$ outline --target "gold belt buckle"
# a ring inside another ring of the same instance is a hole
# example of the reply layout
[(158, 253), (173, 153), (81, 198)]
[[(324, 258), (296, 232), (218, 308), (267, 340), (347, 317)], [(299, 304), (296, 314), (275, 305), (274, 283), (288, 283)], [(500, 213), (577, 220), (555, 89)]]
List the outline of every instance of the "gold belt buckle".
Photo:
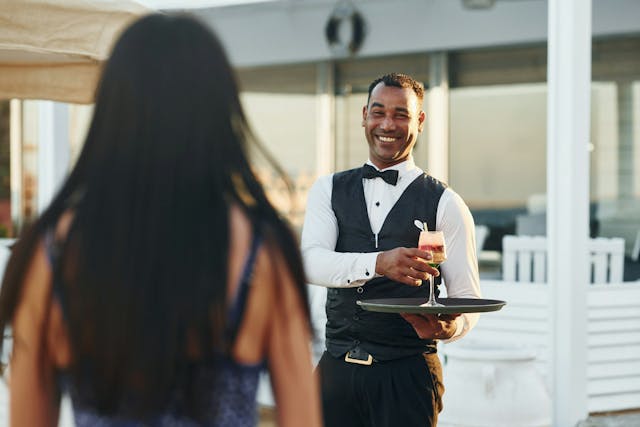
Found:
[(373, 358), (371, 354), (368, 354), (368, 358), (365, 360), (353, 358), (349, 357), (349, 352), (347, 352), (344, 359), (346, 362), (364, 365), (371, 365), (373, 362)]

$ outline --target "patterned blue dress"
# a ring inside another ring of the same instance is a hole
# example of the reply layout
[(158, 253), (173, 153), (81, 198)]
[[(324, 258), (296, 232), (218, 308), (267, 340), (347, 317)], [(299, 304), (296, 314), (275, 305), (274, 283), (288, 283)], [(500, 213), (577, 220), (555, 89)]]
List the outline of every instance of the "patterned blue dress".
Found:
[[(225, 355), (220, 355), (210, 363), (199, 363), (195, 368), (199, 403), (201, 408), (205, 408), (203, 421), (197, 421), (182, 414), (185, 400), (178, 391), (172, 395), (166, 409), (151, 419), (140, 421), (118, 416), (104, 416), (99, 414), (89, 400), (75, 389), (64, 373), (60, 373), (59, 382), (61, 391), (69, 393), (72, 403), (76, 427), (184, 427), (208, 426), (217, 427), (254, 427), (257, 423), (257, 413), (256, 396), (260, 372), (264, 369), (264, 361), (257, 364), (242, 364)], [(260, 237), (255, 235), (244, 268), (235, 298), (228, 312), (228, 336), (235, 337), (241, 323), (246, 305), (256, 254), (261, 241)], [(59, 246), (53, 237), (53, 233), (47, 233), (45, 239), (47, 251), (52, 266), (56, 265), (59, 253)], [(65, 307), (62, 289), (58, 280), (54, 280), (53, 287), (54, 295), (60, 302), (64, 313)]]

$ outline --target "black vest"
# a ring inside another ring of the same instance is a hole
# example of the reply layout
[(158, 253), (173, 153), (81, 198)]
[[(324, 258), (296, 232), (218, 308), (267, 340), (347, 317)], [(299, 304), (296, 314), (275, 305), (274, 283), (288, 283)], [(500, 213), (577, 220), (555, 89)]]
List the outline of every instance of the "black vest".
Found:
[[(395, 282), (385, 277), (379, 277), (369, 281), (360, 288), (328, 288), (326, 310), (327, 314), (326, 341), (328, 352), (337, 358), (358, 346), (370, 353), (376, 360), (391, 360), (416, 354), (426, 351), (435, 352), (435, 342), (418, 338), (412, 327), (398, 314), (372, 312), (361, 309), (355, 302), (362, 299), (428, 297), (428, 286), (414, 287)], [(427, 222), (429, 229), (435, 229), (437, 206), (446, 185), (426, 174), (417, 177), (405, 190), (386, 218), (376, 240), (370, 226), (362, 183), (362, 167), (334, 174), (331, 202), (338, 224), (339, 233), (335, 251), (365, 253), (389, 250), (398, 247), (417, 247), (419, 231), (414, 224), (415, 219)]]

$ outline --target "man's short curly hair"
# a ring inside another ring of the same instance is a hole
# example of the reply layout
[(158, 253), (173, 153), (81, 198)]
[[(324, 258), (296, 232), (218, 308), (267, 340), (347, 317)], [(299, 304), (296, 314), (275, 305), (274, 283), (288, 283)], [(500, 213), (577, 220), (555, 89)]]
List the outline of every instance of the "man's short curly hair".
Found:
[(381, 81), (385, 86), (389, 86), (401, 88), (409, 88), (413, 90), (417, 97), (420, 105), (422, 104), (424, 96), (424, 85), (407, 74), (399, 73), (388, 73), (377, 78), (369, 85), (367, 103), (368, 104), (373, 90)]

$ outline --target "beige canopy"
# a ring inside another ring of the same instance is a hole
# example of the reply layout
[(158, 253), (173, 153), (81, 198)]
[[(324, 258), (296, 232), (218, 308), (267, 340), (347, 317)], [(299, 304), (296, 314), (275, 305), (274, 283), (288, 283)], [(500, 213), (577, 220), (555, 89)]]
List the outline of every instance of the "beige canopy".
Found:
[(1, 0), (0, 5), (0, 98), (44, 99), (76, 103), (91, 103), (102, 63), (108, 56), (113, 42), (123, 28), (137, 17), (147, 13), (148, 9), (130, 0)]

